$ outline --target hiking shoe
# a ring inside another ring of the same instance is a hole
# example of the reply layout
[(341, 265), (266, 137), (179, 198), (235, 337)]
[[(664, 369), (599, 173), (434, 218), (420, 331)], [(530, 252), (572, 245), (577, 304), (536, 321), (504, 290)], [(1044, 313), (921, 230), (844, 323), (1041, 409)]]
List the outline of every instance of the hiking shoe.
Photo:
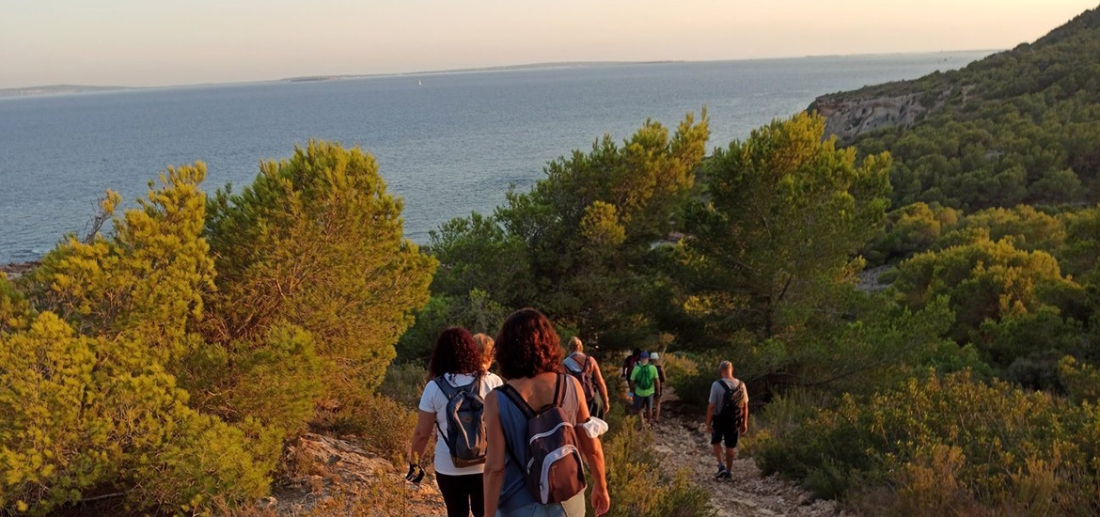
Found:
[(715, 475), (715, 479), (729, 479), (732, 477), (729, 471), (725, 467), (724, 465), (719, 465), (717, 474)]

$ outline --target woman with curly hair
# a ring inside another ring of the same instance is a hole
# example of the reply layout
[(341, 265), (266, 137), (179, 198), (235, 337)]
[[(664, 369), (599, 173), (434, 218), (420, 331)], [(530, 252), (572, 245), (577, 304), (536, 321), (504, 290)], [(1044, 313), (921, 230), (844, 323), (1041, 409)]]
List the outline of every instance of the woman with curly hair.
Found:
[(575, 517), (586, 515), (583, 484), (562, 501), (543, 505), (538, 495), (528, 489), (524, 465), (519, 464), (521, 458), (534, 460), (528, 436), (528, 424), (532, 408), (561, 409), (565, 428), (575, 429), (575, 439), (589, 467), (593, 487), (591, 501), (597, 516), (606, 513), (610, 506), (602, 447), (596, 431), (588, 432), (590, 416), (581, 386), (577, 380), (563, 372), (560, 339), (548, 319), (535, 309), (523, 309), (508, 316), (496, 339), (496, 360), (507, 383), (486, 399), (485, 419), (488, 445), (484, 484), (486, 515), (512, 516)]
[(436, 341), (429, 365), (430, 380), (424, 390), (419, 405), (418, 419), (409, 452), (410, 465), (419, 465), (419, 458), (426, 448), (433, 426), (438, 430), (434, 455), (435, 477), (447, 508), (448, 517), (484, 516), (483, 493), (483, 480), (484, 464), (456, 466), (447, 443), (449, 428), (447, 410), (450, 399), (462, 390), (471, 390), (483, 399), (496, 387), (503, 383), (500, 377), (487, 371), (493, 360), (493, 340), (479, 333), (478, 340), (462, 327), (450, 327), (441, 332)]

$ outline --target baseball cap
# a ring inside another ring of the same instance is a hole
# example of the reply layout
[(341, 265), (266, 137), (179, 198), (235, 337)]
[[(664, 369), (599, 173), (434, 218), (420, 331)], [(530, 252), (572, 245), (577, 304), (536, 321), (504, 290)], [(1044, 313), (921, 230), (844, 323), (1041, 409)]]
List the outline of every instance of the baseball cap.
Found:
[(648, 359), (650, 356), (651, 355), (647, 352), (643, 352), (640, 354), (640, 358), (643, 359)]

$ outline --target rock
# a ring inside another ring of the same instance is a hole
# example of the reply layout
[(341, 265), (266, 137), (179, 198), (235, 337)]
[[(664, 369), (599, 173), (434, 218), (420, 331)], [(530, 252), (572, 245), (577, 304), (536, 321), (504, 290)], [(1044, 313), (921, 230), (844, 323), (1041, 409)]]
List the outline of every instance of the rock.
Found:
[(860, 134), (888, 127), (901, 126), (905, 128), (911, 127), (921, 115), (927, 112), (928, 108), (922, 105), (917, 94), (910, 94), (901, 96), (887, 97), (853, 98), (824, 96), (817, 99), (814, 104), (818, 112), (826, 118), (826, 136), (835, 135), (842, 140), (850, 140)]
[(260, 507), (274, 509), (277, 516), (308, 515), (315, 517), (351, 515), (378, 515), (441, 516), (446, 513), (442, 498), (430, 476), (419, 487), (404, 480), (404, 474), (389, 462), (366, 450), (349, 440), (317, 434), (304, 434), (287, 446), (279, 469), (285, 474), (278, 482), (277, 496), (261, 502)]
[(18, 278), (26, 274), (39, 265), (40, 265), (40, 262), (28, 262), (24, 263), (12, 263), (0, 265), (0, 272), (7, 275), (8, 279), (13, 280)]

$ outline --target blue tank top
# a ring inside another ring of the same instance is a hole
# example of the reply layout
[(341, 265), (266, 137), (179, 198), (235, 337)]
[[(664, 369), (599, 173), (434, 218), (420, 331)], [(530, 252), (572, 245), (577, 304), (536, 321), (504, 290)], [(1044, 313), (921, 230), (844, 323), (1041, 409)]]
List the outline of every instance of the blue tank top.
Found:
[[(538, 502), (526, 487), (522, 467), (513, 462), (513, 454), (523, 462), (527, 457), (527, 419), (521, 410), (503, 393), (497, 388), (494, 393), (497, 397), (501, 424), (507, 448), (510, 452), (506, 452), (505, 461), (505, 474), (498, 506), (504, 514), (526, 505)], [(576, 413), (578, 409), (578, 398), (574, 383), (570, 377), (566, 376), (562, 380), (565, 385), (562, 407), (570, 423), (576, 425)]]

